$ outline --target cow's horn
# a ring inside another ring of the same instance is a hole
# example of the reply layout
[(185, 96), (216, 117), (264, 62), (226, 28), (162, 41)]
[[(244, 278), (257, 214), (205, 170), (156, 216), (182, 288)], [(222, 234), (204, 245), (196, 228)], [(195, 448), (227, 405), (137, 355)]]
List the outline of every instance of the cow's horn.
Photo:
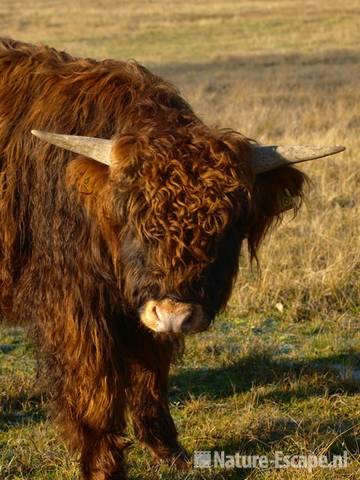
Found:
[(255, 144), (253, 147), (253, 156), (252, 161), (254, 172), (258, 174), (272, 170), (282, 166), (318, 159), (344, 151), (346, 147), (340, 146), (323, 147), (301, 146), (259, 145)]
[(81, 155), (91, 158), (106, 165), (111, 165), (111, 152), (113, 143), (112, 140), (90, 137), (79, 136), (59, 134), (36, 130), (32, 130), (31, 133), (37, 137), (51, 144)]

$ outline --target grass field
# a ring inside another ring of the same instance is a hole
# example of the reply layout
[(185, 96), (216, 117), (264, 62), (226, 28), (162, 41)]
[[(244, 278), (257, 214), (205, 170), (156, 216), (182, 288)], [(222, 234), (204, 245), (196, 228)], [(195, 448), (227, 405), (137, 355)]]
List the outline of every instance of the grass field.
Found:
[[(195, 470), (179, 473), (165, 466), (155, 467), (148, 454), (136, 444), (129, 452), (130, 478), (140, 480), (169, 479), (359, 479), (360, 474), (360, 160), (358, 152), (360, 148), (360, 5), (358, 1), (225, 0), (163, 1), (159, 0), (93, 1), (2, 0), (0, 7), (0, 34), (32, 42), (43, 42), (79, 55), (136, 59), (174, 82), (204, 120), (220, 126), (230, 126), (262, 142), (326, 144), (343, 144), (348, 148), (344, 154), (302, 167), (313, 180), (306, 205), (295, 220), (288, 218), (266, 241), (260, 254), (261, 274), (251, 268), (244, 251), (238, 282), (228, 308), (210, 331), (190, 339), (182, 362), (173, 368), (171, 383), (171, 406), (183, 443), (190, 450), (224, 450), (228, 453), (267, 454), (272, 456), (276, 450), (289, 454), (348, 454), (348, 467), (335, 470), (317, 468), (310, 472), (303, 469)], [(70, 456), (46, 416), (46, 398), (38, 384), (34, 351), (21, 330), (2, 326), (0, 330), (0, 479), (73, 480), (78, 476), (76, 460)]]

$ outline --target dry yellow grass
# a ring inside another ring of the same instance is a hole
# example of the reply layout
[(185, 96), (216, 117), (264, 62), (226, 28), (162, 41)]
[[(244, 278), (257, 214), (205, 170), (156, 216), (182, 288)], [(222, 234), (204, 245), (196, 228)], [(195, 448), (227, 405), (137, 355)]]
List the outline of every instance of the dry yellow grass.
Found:
[[(353, 462), (349, 470), (336, 472), (317, 470), (311, 473), (299, 470), (259, 472), (191, 472), (179, 475), (165, 469), (156, 470), (139, 448), (131, 453), (131, 478), (152, 480), (158, 476), (166, 480), (211, 478), (317, 479), (359, 478), (359, 383), (354, 380), (360, 360), (360, 111), (360, 4), (358, 0), (329, 1), (259, 0), (202, 0), (177, 2), (173, 0), (88, 1), (2, 0), (0, 7), (0, 26), (2, 35), (32, 42), (42, 42), (78, 55), (120, 58), (135, 58), (175, 83), (200, 115), (209, 123), (237, 129), (262, 142), (326, 144), (343, 144), (348, 148), (343, 155), (302, 166), (313, 182), (308, 195), (308, 204), (294, 221), (287, 217), (266, 241), (260, 253), (261, 277), (249, 268), (247, 256), (243, 258), (238, 282), (228, 310), (213, 331), (191, 340), (183, 364), (173, 370), (172, 409), (188, 449), (225, 448), (231, 453), (240, 449), (254, 453), (281, 450), (292, 452), (349, 451)], [(0, 331), (2, 343), (14, 345), (14, 352), (0, 354), (0, 409), (0, 479), (27, 479), (76, 479), (76, 467), (45, 421), (40, 422), (43, 402), (29, 399), (34, 369), (31, 353), (23, 345), (17, 332)], [(283, 305), (283, 313), (276, 308), (277, 302)]]
[(0, 7), (0, 27), (3, 33), (34, 42), (40, 41), (71, 50), (79, 55), (108, 56), (125, 58), (134, 57), (142, 62), (205, 61), (229, 55), (247, 55), (278, 52), (314, 52), (344, 48), (356, 52), (360, 41), (360, 33), (358, 28), (359, 4), (356, 0), (332, 1), (256, 0), (252, 1), (234, 0), (199, 0), (193, 1), (135, 0), (63, 1), (36, 0), (29, 2), (22, 0), (2, 0)]

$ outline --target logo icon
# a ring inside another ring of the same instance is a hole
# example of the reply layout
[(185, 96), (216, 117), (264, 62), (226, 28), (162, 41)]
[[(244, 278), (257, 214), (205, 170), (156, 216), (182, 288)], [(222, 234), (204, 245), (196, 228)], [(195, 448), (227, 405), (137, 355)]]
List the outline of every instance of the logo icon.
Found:
[(193, 465), (194, 463), (194, 468), (211, 468), (211, 462), (212, 460), (211, 451), (195, 451), (194, 454), (194, 458)]

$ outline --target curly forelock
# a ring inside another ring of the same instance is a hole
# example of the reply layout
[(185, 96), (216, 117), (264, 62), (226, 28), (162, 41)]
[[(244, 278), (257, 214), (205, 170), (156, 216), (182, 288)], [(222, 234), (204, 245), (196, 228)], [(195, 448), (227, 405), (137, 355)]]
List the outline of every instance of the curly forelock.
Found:
[(193, 125), (191, 129), (185, 126), (174, 133), (170, 130), (160, 130), (153, 127), (149, 131), (121, 136), (117, 141), (115, 154), (122, 166), (113, 173), (115, 186), (127, 194), (126, 211), (132, 221), (138, 237), (142, 243), (151, 245), (151, 258), (153, 265), (163, 276), (175, 271), (181, 272), (183, 282), (190, 276), (196, 276), (213, 258), (215, 244), (235, 217), (240, 215), (244, 201), (251, 193), (252, 177), (248, 161), (249, 153), (249, 145), (245, 139), (234, 132), (216, 131), (202, 125)]

